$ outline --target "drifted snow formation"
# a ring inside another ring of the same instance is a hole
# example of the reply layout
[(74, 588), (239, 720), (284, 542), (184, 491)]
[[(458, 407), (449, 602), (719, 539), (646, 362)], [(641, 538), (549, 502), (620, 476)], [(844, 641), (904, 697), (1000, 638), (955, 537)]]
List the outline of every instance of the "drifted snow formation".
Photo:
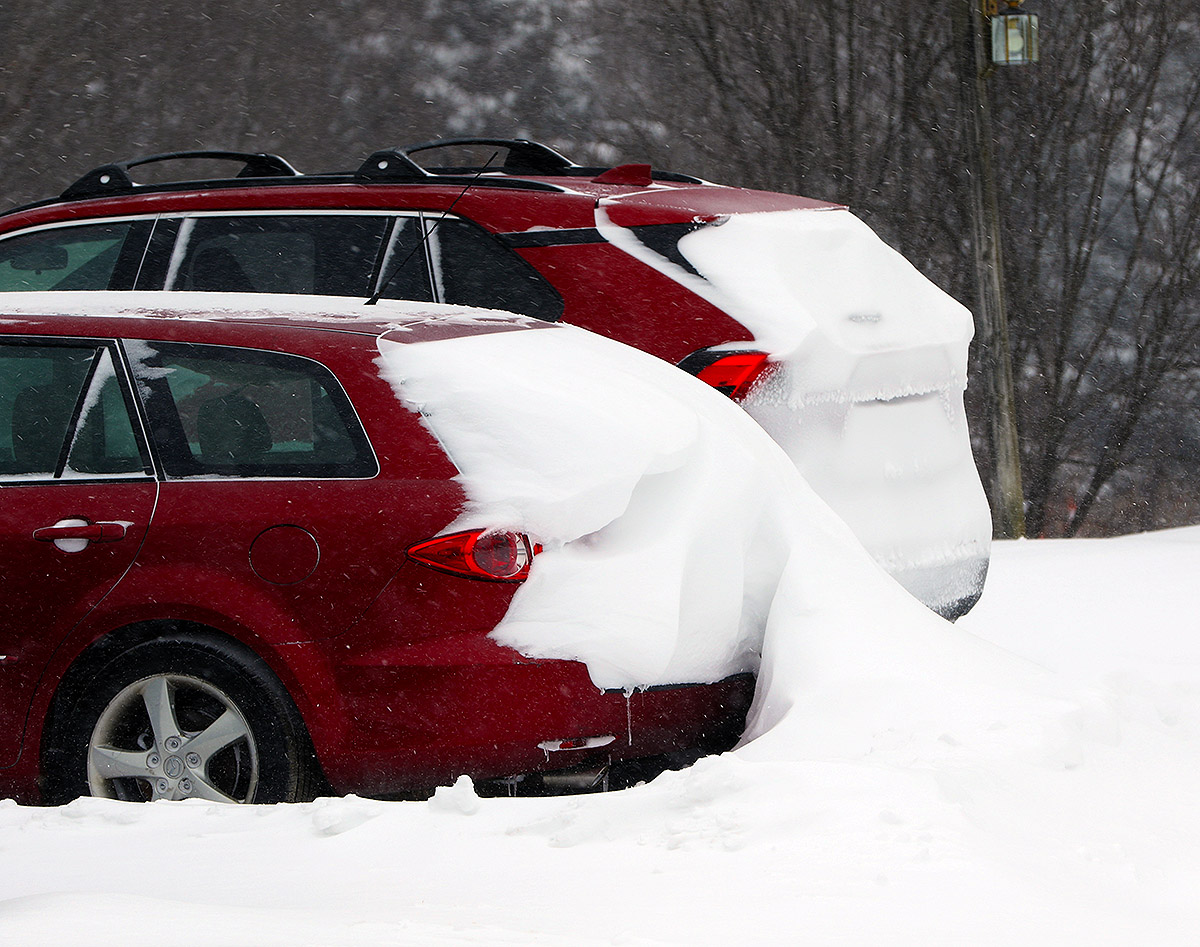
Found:
[[(591, 878), (598, 853), (619, 852), (612, 864), (636, 864), (648, 849), (684, 847), (672, 873), (706, 857), (678, 888), (663, 888), (634, 871), (614, 903), (630, 903), (648, 883), (656, 896), (641, 916), (654, 928), (664, 899), (686, 897), (700, 920), (681, 933), (675, 914), (654, 943), (703, 942), (715, 929), (756, 932), (762, 942), (791, 943), (799, 924), (831, 941), (887, 943), (911, 931), (913, 942), (1060, 943), (1128, 942), (1190, 943), (1194, 938), (1199, 776), (1194, 656), (1173, 688), (1153, 687), (1135, 676), (1086, 689), (969, 633), (987, 625), (988, 597), (957, 627), (935, 616), (882, 571), (763, 430), (723, 396), (658, 360), (567, 326), (410, 345), (382, 343), (384, 371), (425, 415), (459, 465), (471, 503), (460, 525), (524, 528), (548, 544), (495, 636), (529, 655), (583, 659), (599, 686), (616, 687), (718, 678), (762, 656), (754, 704), (741, 746), (637, 790), (585, 803), (546, 802), (534, 815), (505, 816), (483, 804), (505, 828), (488, 830), (507, 857), (530, 839), (545, 838), (554, 853), (538, 876), (538, 891), (554, 890), (562, 848), (579, 850)], [(1032, 600), (1008, 578), (1008, 602), (1025, 608), (991, 630), (1022, 622), (1034, 642), (1061, 635), (1079, 655), (1090, 635), (1072, 626), (1113, 610), (1093, 605), (1115, 583), (1077, 582), (1093, 591), (1053, 612), (1064, 588), (1039, 588)], [(442, 794), (435, 813), (474, 806), (463, 783)], [(1123, 630), (1154, 637), (1139, 618), (1122, 620)]]
[[(812, 641), (806, 657), (837, 662), (811, 668), (785, 717), (761, 739), (622, 793), (517, 800), (478, 798), (464, 777), (423, 803), (331, 797), (300, 805), (229, 807), (197, 800), (139, 805), (87, 797), (60, 808), (23, 807), (0, 800), (0, 836), (9, 870), (0, 886), (0, 941), (15, 944), (75, 944), (82, 929), (93, 947), (125, 947), (149, 917), (166, 914), (213, 945), (489, 945), (901, 944), (1040, 945), (1194, 945), (1200, 924), (1200, 859), (1200, 642), (1194, 632), (1194, 576), (1200, 568), (1200, 528), (1119, 539), (998, 543), (987, 592), (978, 607), (952, 628), (922, 609), (927, 625), (896, 616), (907, 645), (897, 663), (892, 630), (863, 625), (838, 654), (820, 607), (795, 619)], [(1046, 678), (1025, 674), (971, 633), (1003, 644), (1056, 670), (1058, 701), (1045, 698)], [(981, 696), (958, 700), (968, 683), (982, 679)], [(942, 628), (957, 644), (943, 647), (932, 628)], [(861, 650), (858, 672), (845, 656)]]
[(527, 655), (584, 660), (597, 686), (614, 688), (715, 680), (756, 666), (764, 625), (800, 519), (806, 532), (828, 530), (849, 546), (854, 539), (807, 488), (780, 450), (740, 408), (688, 375), (650, 356), (574, 327), (560, 325), (528, 331), (481, 335), (417, 344), (381, 341), (383, 371), (406, 401), (418, 408), (461, 472), (470, 505), (453, 528), (510, 528), (525, 532), (545, 547), (493, 636)]
[(750, 330), (757, 346), (770, 354), (778, 370), (743, 403), (787, 453), (813, 489), (844, 519), (875, 560), (923, 602), (944, 613), (978, 594), (986, 569), (991, 530), (990, 515), (972, 456), (963, 402), (968, 347), (973, 331), (971, 313), (926, 278), (847, 209), (834, 208), (733, 214), (681, 238), (677, 250), (696, 271), (692, 273), (649, 249), (630, 232), (608, 221), (603, 202), (597, 210), (598, 227), (607, 239), (730, 314)]
[(748, 737), (762, 737), (746, 749), (785, 756), (819, 751), (824, 741), (850, 738), (843, 728), (816, 733), (779, 724), (815, 698), (845, 703), (851, 730), (861, 688), (900, 677), (905, 689), (963, 664), (962, 682), (916, 702), (918, 712), (951, 703), (956, 714), (975, 703), (989, 686), (991, 655), (980, 662), (978, 648), (911, 598), (870, 559), (845, 525), (808, 486), (784, 452), (744, 411), (702, 383), (655, 358), (574, 327), (560, 325), (418, 343), (380, 340), (382, 371), (405, 401), (419, 410), (458, 467), (470, 504), (452, 528), (508, 528), (526, 532), (545, 546), (493, 637), (529, 656), (583, 660), (598, 687), (619, 688), (715, 680), (763, 664)]

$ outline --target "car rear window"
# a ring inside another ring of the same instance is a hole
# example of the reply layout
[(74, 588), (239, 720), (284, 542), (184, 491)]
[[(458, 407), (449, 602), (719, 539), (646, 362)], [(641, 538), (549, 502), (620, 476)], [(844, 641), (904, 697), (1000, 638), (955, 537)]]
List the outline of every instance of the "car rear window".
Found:
[(271, 352), (231, 347), (157, 342), (126, 342), (126, 348), (149, 415), (152, 432), (166, 475), (171, 478), (221, 476), (311, 478), (356, 478), (373, 476), (379, 471), (370, 444), (347, 397), (329, 369), (310, 359)]

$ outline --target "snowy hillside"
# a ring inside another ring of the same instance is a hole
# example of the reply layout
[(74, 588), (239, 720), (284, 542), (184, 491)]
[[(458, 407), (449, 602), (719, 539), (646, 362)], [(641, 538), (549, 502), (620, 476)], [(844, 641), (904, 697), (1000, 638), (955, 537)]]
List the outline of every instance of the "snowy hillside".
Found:
[(1200, 570), (1200, 527), (1125, 539), (998, 543), (987, 591), (976, 611), (952, 627), (902, 614), (885, 623), (854, 625), (883, 610), (869, 594), (834, 619), (811, 599), (805, 638), (774, 642), (772, 701), (757, 710), (759, 738), (736, 751), (632, 790), (587, 798), (480, 800), (466, 783), (442, 790), (427, 804), (327, 798), (307, 805), (235, 809), (199, 803), (136, 805), (84, 799), (59, 810), (0, 805), (0, 941), (6, 944), (125, 944), (173, 931), (189, 941), (223, 945), (538, 944), (1194, 944), (1200, 921), (1200, 657), (1194, 577)]

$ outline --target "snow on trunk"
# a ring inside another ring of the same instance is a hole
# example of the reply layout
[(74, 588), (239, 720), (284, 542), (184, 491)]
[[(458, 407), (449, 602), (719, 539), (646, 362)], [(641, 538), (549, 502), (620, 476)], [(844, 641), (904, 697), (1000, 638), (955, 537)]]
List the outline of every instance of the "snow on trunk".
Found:
[(597, 227), (608, 240), (730, 314), (754, 334), (754, 345), (770, 354), (777, 370), (748, 396), (743, 405), (784, 449), (813, 489), (844, 519), (877, 562), (923, 602), (941, 610), (978, 593), (986, 568), (991, 532), (990, 514), (972, 456), (963, 401), (968, 347), (973, 331), (971, 314), (880, 239), (867, 225), (845, 209), (810, 209), (732, 214), (681, 237), (677, 249), (695, 273), (651, 250), (631, 232), (610, 222), (603, 203), (597, 208)]

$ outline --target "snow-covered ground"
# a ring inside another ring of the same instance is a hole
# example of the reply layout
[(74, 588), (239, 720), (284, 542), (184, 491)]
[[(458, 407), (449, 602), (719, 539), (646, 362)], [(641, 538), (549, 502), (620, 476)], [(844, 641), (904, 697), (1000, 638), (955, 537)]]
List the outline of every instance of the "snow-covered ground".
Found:
[(1123, 539), (998, 543), (984, 599), (954, 627), (909, 611), (873, 581), (836, 611), (811, 595), (795, 605), (803, 635), (767, 635), (768, 701), (756, 708), (756, 739), (734, 752), (623, 793), (551, 799), (479, 799), (463, 780), (426, 802), (388, 803), (352, 798), (289, 806), (234, 808), (197, 802), (138, 805), (86, 799), (55, 810), (0, 803), (0, 944), (103, 944), (163, 942), (252, 945), (513, 944), (1195, 944), (1200, 930), (1200, 649), (1195, 578), (1200, 572), (1200, 527)]

